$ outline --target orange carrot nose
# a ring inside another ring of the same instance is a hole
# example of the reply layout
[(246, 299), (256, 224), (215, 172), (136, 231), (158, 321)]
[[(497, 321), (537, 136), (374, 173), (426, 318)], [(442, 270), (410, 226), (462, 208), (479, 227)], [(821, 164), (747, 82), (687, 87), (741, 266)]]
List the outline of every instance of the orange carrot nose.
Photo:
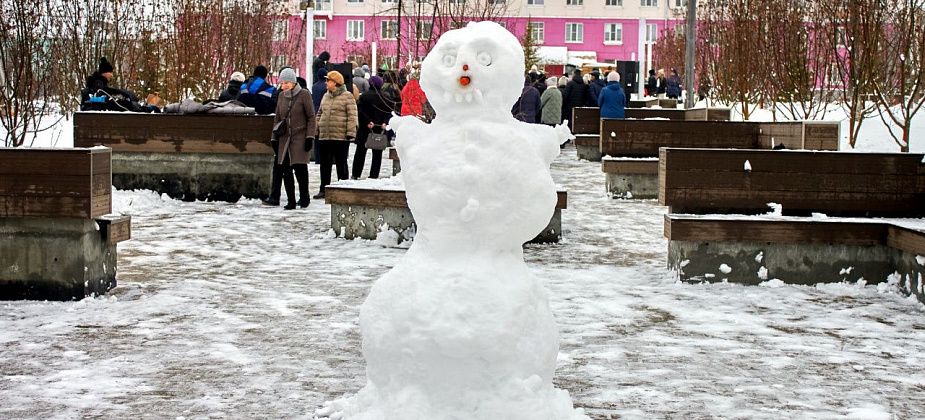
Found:
[(471, 80), (468, 76), (462, 76), (461, 78), (460, 76), (459, 82), (461, 85), (466, 86), (470, 84)]

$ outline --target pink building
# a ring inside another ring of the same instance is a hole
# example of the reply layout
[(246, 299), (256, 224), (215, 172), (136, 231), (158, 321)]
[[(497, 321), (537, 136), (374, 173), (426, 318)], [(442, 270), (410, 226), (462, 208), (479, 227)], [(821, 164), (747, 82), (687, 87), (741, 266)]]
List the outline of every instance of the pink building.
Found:
[[(434, 1), (444, 10), (456, 7), (461, 16), (482, 15), (487, 10), (521, 40), (529, 29), (536, 44), (541, 66), (553, 74), (561, 72), (565, 65), (579, 66), (590, 63), (614, 63), (618, 61), (640, 61), (645, 69), (648, 48), (664, 30), (683, 24), (684, 5), (683, 0), (403, 0), (400, 23), (397, 0), (330, 0), (315, 2), (314, 31), (314, 52), (329, 51), (333, 62), (351, 61), (395, 68), (411, 60), (420, 59), (434, 42), (443, 28), (449, 28), (448, 18), (457, 24), (477, 18), (445, 17), (439, 22), (430, 19)], [(286, 63), (300, 69), (304, 68), (304, 18), (294, 6), (289, 22), (280, 22), (274, 37), (275, 52), (271, 67), (275, 69)], [(401, 54), (396, 50), (401, 38)], [(372, 58), (375, 44), (375, 64)]]

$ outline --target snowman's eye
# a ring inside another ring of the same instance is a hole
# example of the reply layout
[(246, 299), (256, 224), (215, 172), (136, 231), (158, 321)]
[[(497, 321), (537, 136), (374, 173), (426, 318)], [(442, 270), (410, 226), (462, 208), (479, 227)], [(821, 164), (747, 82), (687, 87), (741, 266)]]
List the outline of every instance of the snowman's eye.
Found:
[(443, 65), (450, 67), (454, 65), (456, 61), (456, 57), (453, 55), (444, 55), (442, 61)]
[(477, 62), (481, 65), (486, 66), (490, 66), (492, 63), (492, 58), (489, 54), (485, 52), (482, 52), (477, 55)]

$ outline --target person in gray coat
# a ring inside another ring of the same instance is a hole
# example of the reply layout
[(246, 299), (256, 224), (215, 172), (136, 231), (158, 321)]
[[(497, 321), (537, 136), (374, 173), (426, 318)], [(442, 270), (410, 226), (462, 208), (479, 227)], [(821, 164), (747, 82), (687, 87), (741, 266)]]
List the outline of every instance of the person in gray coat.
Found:
[(365, 77), (365, 73), (363, 69), (358, 67), (353, 70), (353, 85), (356, 86), (360, 94), (366, 93), (369, 89), (370, 86), (368, 82)]
[(557, 86), (557, 77), (548, 77), (545, 82), (546, 88), (541, 96), (541, 117), (540, 122), (547, 125), (554, 126), (561, 123), (563, 119), (561, 115), (562, 109), (562, 95), (561, 91)]
[(296, 207), (293, 172), (299, 184), (299, 196), (298, 205), (303, 208), (308, 206), (310, 200), (309, 196), (307, 164), (309, 160), (309, 152), (317, 130), (315, 113), (311, 93), (306, 89), (301, 88), (297, 82), (297, 77), (293, 69), (287, 68), (280, 73), (279, 79), (282, 92), (279, 96), (275, 113), (275, 122), (286, 121), (286, 132), (278, 137), (278, 149), (276, 165), (281, 166), (285, 188), (288, 198), (288, 202), (284, 209), (290, 210)]

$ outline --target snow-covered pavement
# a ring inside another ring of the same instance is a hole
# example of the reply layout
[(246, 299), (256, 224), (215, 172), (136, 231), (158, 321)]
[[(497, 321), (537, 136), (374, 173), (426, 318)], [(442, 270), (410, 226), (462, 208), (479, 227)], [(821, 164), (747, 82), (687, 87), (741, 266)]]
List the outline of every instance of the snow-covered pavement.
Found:
[[(119, 245), (119, 286), (108, 296), (76, 302), (0, 302), (0, 418), (308, 418), (324, 401), (356, 392), (366, 381), (358, 327), (358, 309), (373, 282), (403, 255), (404, 249), (364, 240), (348, 241), (332, 236), (329, 206), (314, 201), (307, 210), (285, 211), (247, 200), (235, 204), (173, 201), (147, 191), (115, 193), (114, 210), (133, 216), (133, 239)], [(653, 201), (612, 200), (605, 194), (600, 164), (576, 161), (574, 148), (567, 148), (553, 167), (553, 177), (569, 191), (568, 209), (563, 212), (564, 241), (556, 245), (528, 245), (525, 258), (551, 290), (551, 304), (562, 333), (556, 386), (570, 391), (577, 407), (584, 407), (593, 418), (822, 418), (925, 418), (925, 306), (888, 287), (842, 284), (813, 287), (747, 287), (727, 284), (679, 285), (665, 269), (666, 240), (662, 237), (663, 208)], [(316, 191), (317, 166), (310, 164), (312, 191)]]

